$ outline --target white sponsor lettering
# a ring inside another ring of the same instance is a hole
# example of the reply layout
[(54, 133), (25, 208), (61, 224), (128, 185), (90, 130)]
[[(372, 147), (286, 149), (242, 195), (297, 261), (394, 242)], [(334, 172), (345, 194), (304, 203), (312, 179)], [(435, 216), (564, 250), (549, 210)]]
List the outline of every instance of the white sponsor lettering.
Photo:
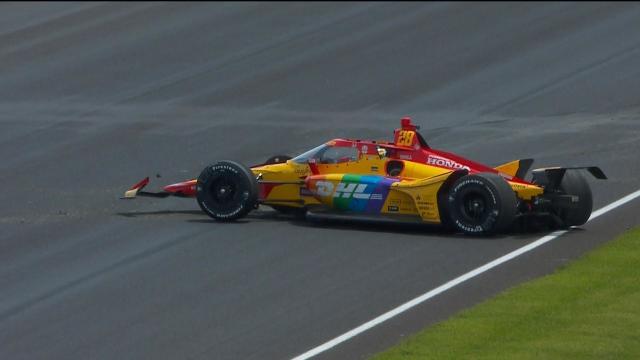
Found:
[(353, 195), (353, 198), (358, 199), (369, 199), (371, 195), (369, 194), (364, 193), (364, 192), (366, 189), (367, 185), (365, 184), (359, 184), (356, 189), (356, 190)]
[(365, 192), (367, 186), (366, 184), (344, 183), (340, 182), (338, 185), (335, 192), (334, 197), (348, 198), (352, 197), (356, 199), (369, 199), (370, 194), (363, 193)]
[(452, 160), (442, 157), (434, 155), (429, 155), (427, 159), (427, 164), (456, 169), (464, 169), (469, 170), (471, 169), (467, 166), (461, 164)]
[(315, 193), (319, 196), (326, 197), (333, 196), (335, 198), (342, 198), (367, 199), (371, 198), (371, 194), (365, 192), (368, 184), (347, 183), (339, 182), (336, 187), (331, 181), (317, 181), (315, 184)]
[(358, 184), (352, 183), (346, 184), (342, 182), (338, 184), (334, 197), (339, 197), (342, 195), (343, 198), (349, 198), (354, 191), (357, 185)]
[(326, 181), (317, 181), (315, 185), (316, 185), (316, 194), (320, 196), (330, 196), (333, 192), (334, 188), (334, 184), (332, 182)]

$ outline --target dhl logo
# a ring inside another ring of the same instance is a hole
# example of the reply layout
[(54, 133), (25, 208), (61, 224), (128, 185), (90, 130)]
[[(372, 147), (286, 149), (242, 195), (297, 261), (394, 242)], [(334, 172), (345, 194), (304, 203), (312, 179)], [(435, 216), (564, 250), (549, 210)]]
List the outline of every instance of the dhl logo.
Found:
[(316, 194), (323, 197), (346, 198), (362, 199), (366, 200), (371, 198), (370, 192), (367, 192), (367, 184), (346, 183), (342, 182), (338, 183), (337, 188), (332, 181), (317, 181), (315, 184), (316, 190)]

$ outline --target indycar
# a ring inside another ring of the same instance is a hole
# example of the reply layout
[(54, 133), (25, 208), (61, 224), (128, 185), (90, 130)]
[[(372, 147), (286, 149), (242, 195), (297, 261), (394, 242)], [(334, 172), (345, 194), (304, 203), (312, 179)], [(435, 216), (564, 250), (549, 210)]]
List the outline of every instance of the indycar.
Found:
[(280, 212), (316, 216), (321, 215), (378, 220), (393, 220), (437, 224), (458, 232), (481, 235), (505, 232), (516, 222), (543, 218), (558, 227), (580, 226), (588, 220), (592, 211), (592, 192), (584, 175), (585, 171), (598, 179), (606, 179), (604, 172), (597, 166), (575, 167), (550, 167), (531, 170), (531, 180), (525, 180), (525, 176), (533, 163), (533, 159), (521, 159), (492, 167), (429, 146), (410, 117), (404, 117), (394, 132), (393, 141), (384, 141), (349, 139), (334, 139), (292, 158), (288, 156), (273, 156), (264, 163), (249, 167), (234, 161), (217, 161), (203, 169), (198, 178), (166, 186), (159, 192), (143, 191), (150, 181), (148, 177), (126, 191), (123, 198), (128, 199), (145, 196), (162, 198), (172, 196), (195, 198), (202, 211), (217, 221), (232, 221), (242, 218), (261, 205), (269, 206)]

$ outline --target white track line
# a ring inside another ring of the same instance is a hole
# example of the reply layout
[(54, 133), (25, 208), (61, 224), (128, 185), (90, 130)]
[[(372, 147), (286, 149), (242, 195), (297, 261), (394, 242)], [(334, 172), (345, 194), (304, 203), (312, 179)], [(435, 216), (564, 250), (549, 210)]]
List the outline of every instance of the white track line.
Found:
[[(487, 271), (551, 241), (568, 232), (568, 230), (562, 230), (553, 232), (535, 241), (513, 251), (490, 262), (464, 274), (403, 304), (359, 326), (329, 341), (293, 358), (293, 360), (301, 360), (308, 359), (332, 348), (339, 344), (348, 340), (418, 305), (431, 298)], [(592, 220), (610, 211), (615, 209), (640, 196), (640, 189), (593, 212), (588, 221)]]

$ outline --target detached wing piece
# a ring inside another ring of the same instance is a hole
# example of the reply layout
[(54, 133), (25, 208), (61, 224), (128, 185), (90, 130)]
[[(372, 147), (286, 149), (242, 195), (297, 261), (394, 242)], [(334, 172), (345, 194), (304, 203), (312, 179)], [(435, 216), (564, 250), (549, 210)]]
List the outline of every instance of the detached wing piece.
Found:
[(169, 196), (187, 197), (191, 197), (195, 196), (196, 190), (196, 184), (197, 180), (190, 180), (183, 182), (169, 185), (164, 187), (163, 191), (157, 192), (142, 191), (149, 184), (149, 177), (145, 178), (126, 191), (124, 195), (121, 199), (133, 199), (139, 196), (161, 198), (165, 198)]
[(121, 197), (121, 199), (132, 199), (136, 197), (139, 191), (143, 189), (149, 182), (149, 177), (146, 177), (135, 185), (125, 192), (124, 197)]

